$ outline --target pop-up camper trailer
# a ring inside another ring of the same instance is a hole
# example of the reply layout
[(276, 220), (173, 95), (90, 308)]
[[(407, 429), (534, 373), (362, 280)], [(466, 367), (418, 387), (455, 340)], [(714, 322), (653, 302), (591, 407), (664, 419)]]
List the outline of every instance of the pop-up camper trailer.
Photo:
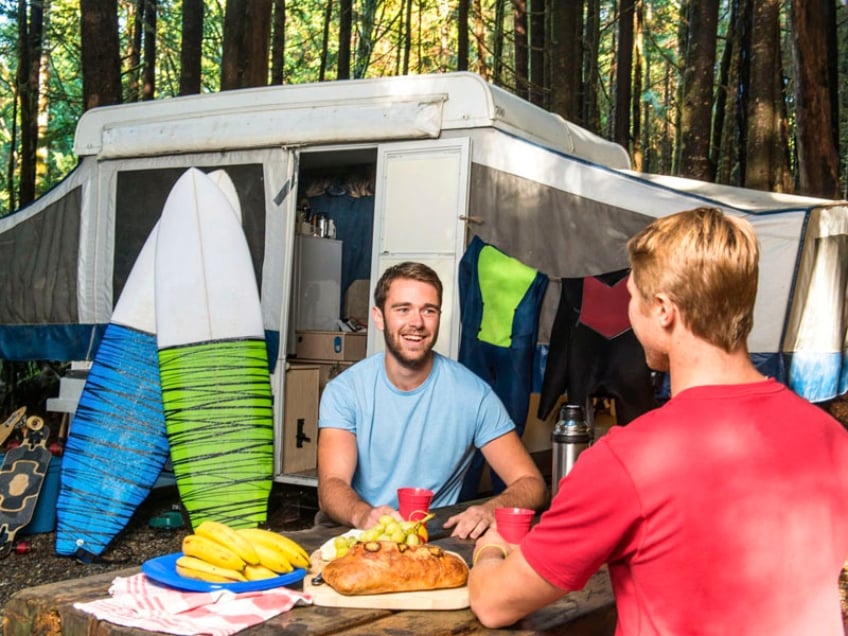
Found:
[[(29, 206), (0, 220), (0, 296), (0, 357), (10, 359), (90, 360), (129, 272), (175, 181), (188, 167), (225, 170), (237, 188), (261, 297), (264, 323), (272, 364), (277, 434), (277, 479), (285, 481), (283, 438), (287, 366), (297, 361), (300, 330), (334, 330), (339, 318), (366, 318), (373, 285), (387, 265), (412, 258), (430, 264), (445, 281), (443, 321), (438, 350), (456, 358), (460, 339), (457, 274), (461, 258), (473, 235), (550, 277), (538, 333), (541, 353), (548, 341), (561, 278), (595, 275), (627, 267), (624, 242), (653, 218), (697, 206), (715, 206), (753, 221), (762, 245), (760, 284), (750, 348), (760, 367), (814, 401), (828, 400), (847, 391), (845, 286), (848, 281), (848, 207), (847, 203), (767, 193), (631, 172), (626, 151), (466, 72), (248, 89), (94, 109), (80, 118), (74, 143), (81, 162), (63, 182)], [(318, 240), (340, 246), (306, 258), (312, 233), (331, 235)], [(310, 268), (336, 263), (338, 276), (310, 275)], [(364, 349), (373, 353), (383, 345), (370, 326)], [(347, 342), (330, 351), (343, 360)]]

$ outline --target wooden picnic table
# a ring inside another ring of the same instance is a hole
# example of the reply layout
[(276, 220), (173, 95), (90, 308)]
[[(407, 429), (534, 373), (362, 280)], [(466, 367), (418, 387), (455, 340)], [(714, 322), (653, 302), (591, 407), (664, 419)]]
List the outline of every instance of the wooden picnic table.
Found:
[[(319, 635), (370, 636), (384, 634), (480, 634), (487, 633), (527, 635), (534, 634), (582, 636), (609, 636), (614, 633), (616, 618), (613, 593), (606, 568), (593, 575), (583, 590), (570, 593), (556, 603), (535, 612), (508, 629), (490, 630), (482, 626), (469, 609), (425, 611), (298, 606), (267, 621), (241, 632), (247, 636), (267, 636), (284, 633)], [(139, 636), (150, 633), (140, 629), (124, 627), (98, 620), (92, 615), (74, 608), (73, 604), (107, 597), (109, 586), (115, 577), (135, 575), (141, 569), (134, 568), (24, 589), (12, 596), (5, 608), (4, 636), (42, 635), (89, 636)], [(474, 541), (451, 538), (441, 529), (444, 520), (472, 503), (466, 503), (435, 510), (436, 516), (428, 525), (432, 543), (459, 553), (470, 563), (474, 545)], [(311, 553), (329, 539), (343, 532), (346, 528), (317, 525), (309, 529), (284, 533), (299, 543)]]

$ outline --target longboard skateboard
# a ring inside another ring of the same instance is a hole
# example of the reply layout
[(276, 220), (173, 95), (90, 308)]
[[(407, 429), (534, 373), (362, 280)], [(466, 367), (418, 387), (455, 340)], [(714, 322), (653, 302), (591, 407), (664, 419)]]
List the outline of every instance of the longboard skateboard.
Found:
[(14, 411), (8, 418), (0, 424), (0, 444), (3, 444), (12, 432), (24, 418), (27, 407), (23, 406)]
[(0, 558), (5, 558), (11, 551), (17, 532), (31, 521), (51, 458), (51, 454), (46, 445), (49, 434), (49, 427), (45, 426), (42, 417), (30, 416), (26, 421), (23, 439), (21, 445), (7, 451), (0, 472)]

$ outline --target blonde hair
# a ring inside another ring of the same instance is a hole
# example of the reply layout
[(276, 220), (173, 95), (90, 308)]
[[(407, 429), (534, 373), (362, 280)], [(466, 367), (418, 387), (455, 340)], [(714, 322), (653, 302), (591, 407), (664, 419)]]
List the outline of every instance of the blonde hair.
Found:
[(759, 248), (753, 227), (748, 221), (726, 215), (719, 209), (703, 207), (657, 219), (628, 241), (627, 250), (635, 286), (644, 300), (649, 300), (659, 293), (665, 293), (678, 307), (684, 324), (696, 335), (728, 352), (744, 345), (753, 325), (753, 310), (757, 291)]

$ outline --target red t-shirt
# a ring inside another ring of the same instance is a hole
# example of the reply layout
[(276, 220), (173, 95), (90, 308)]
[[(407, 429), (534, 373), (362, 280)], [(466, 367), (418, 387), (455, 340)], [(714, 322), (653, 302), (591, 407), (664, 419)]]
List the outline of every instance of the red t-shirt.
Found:
[(848, 552), (848, 432), (835, 420), (773, 380), (753, 384), (698, 387), (681, 392), (667, 404), (606, 435), (580, 456), (550, 508), (520, 546), (524, 557), (540, 576), (564, 590), (579, 590), (603, 563), (608, 563), (618, 611), (618, 634), (707, 634), (743, 636), (844, 636), (837, 581)]

